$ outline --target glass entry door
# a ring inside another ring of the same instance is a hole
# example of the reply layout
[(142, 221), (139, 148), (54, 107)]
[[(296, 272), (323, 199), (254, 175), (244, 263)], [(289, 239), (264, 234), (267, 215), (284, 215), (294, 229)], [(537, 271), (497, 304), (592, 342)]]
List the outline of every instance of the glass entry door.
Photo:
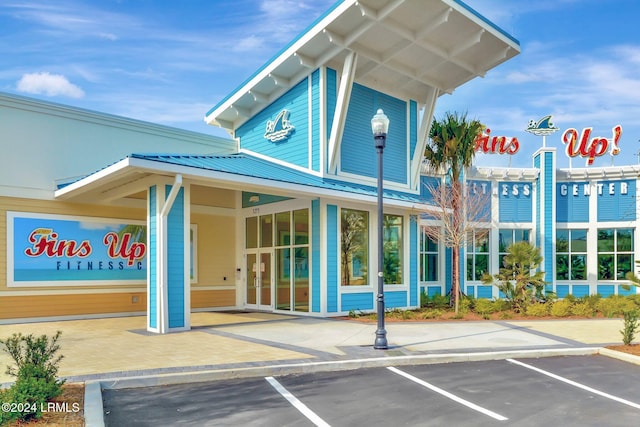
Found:
[(253, 308), (265, 310), (272, 310), (272, 270), (272, 255), (271, 251), (266, 252), (262, 251), (248, 252), (246, 255), (246, 269), (247, 273), (246, 282), (246, 304)]

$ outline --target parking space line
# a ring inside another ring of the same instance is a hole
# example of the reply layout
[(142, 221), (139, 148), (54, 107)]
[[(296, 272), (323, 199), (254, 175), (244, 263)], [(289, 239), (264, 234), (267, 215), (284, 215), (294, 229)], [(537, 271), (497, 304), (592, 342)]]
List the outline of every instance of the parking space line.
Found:
[(635, 403), (619, 397), (609, 394), (571, 380), (522, 362), (512, 359), (505, 359), (509, 362), (526, 368), (537, 372), (563, 382), (576, 387), (609, 399), (619, 402), (637, 409), (640, 409), (640, 404)]
[(332, 427), (327, 423), (314, 412), (310, 409), (293, 395), (273, 377), (265, 377), (266, 381), (277, 391), (285, 398), (300, 412), (304, 415), (312, 422), (317, 426), (322, 427)]
[(386, 367), (391, 371), (444, 396), (481, 413), (500, 421), (508, 420), (508, 418), (487, 409), (481, 407), (475, 404), (457, 396), (429, 383), (402, 371), (394, 367)]

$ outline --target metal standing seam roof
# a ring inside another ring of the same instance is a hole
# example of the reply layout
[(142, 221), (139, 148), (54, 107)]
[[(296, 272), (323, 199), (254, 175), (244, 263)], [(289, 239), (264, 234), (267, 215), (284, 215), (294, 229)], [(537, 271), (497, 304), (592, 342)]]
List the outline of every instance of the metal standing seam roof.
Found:
[[(189, 167), (210, 171), (227, 173), (268, 180), (301, 185), (368, 196), (377, 196), (377, 187), (324, 178), (299, 171), (242, 153), (227, 155), (187, 155), (165, 154), (133, 154), (128, 157), (132, 158), (158, 162), (166, 164)], [(423, 204), (427, 201), (418, 194), (407, 193), (395, 190), (383, 189), (383, 198), (406, 202)]]

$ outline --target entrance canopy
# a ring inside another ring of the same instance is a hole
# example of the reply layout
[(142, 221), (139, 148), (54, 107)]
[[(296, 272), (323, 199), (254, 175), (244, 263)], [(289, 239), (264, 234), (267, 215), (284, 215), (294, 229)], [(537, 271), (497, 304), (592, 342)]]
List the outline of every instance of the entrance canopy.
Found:
[(353, 79), (357, 83), (401, 99), (413, 99), (423, 104), (444, 93), (449, 93), (472, 78), (484, 76), (486, 72), (519, 53), (519, 42), (459, 0), (346, 0), (338, 2), (298, 37), (228, 96), (210, 110), (204, 118), (207, 123), (225, 128), (231, 133), (317, 68), (325, 66), (341, 71), (347, 57), (354, 53), (358, 56)]
[[(97, 200), (106, 202), (145, 190), (154, 182), (163, 176), (172, 181), (177, 174), (195, 184), (238, 190), (259, 192), (288, 197), (330, 197), (335, 199), (358, 200), (365, 202), (376, 203), (377, 191), (376, 187), (333, 180), (305, 173), (246, 154), (212, 155), (134, 154), (112, 165), (59, 189), (55, 193), (56, 199), (93, 202)], [(421, 210), (431, 209), (419, 195), (384, 189), (385, 205)]]

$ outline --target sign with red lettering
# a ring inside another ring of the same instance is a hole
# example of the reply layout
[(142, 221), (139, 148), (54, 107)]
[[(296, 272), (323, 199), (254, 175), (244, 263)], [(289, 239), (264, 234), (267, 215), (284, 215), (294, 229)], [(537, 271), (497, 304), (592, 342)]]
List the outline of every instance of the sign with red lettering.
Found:
[(591, 137), (593, 128), (584, 128), (581, 134), (574, 128), (567, 129), (562, 136), (562, 141), (566, 146), (566, 153), (571, 158), (579, 156), (583, 157), (587, 159), (587, 165), (592, 165), (596, 157), (599, 157), (608, 152), (613, 156), (619, 154), (619, 141), (622, 133), (622, 129), (621, 125), (617, 125), (612, 128), (612, 138), (610, 139), (603, 137)]
[(107, 283), (145, 283), (147, 274), (146, 222), (138, 221), (84, 217), (80, 218), (76, 217), (9, 212), (7, 218), (8, 237), (11, 241), (8, 268), (9, 286), (50, 285), (54, 284), (79, 285)]
[(520, 145), (518, 139), (515, 137), (495, 136), (491, 137), (491, 129), (487, 128), (482, 134), (477, 136), (475, 140), (476, 151), (480, 151), (489, 154), (507, 154), (512, 155), (518, 152)]

